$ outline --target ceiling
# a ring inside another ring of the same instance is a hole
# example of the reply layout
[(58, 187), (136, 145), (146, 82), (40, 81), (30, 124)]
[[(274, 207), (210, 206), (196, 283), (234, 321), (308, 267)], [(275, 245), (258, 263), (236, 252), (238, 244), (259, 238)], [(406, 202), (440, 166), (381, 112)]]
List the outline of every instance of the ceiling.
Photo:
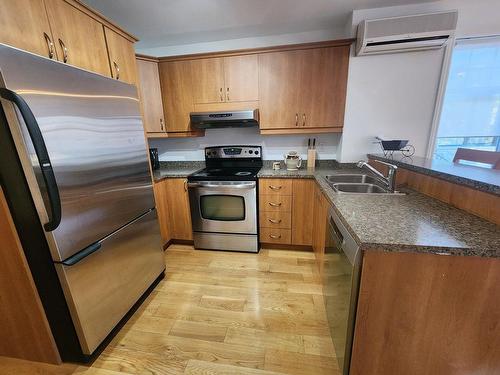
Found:
[(135, 48), (142, 49), (244, 38), (307, 32), (315, 30), (343, 29), (352, 10), (426, 2), (433, 0), (134, 0), (85, 0), (83, 1), (120, 25), (140, 39)]

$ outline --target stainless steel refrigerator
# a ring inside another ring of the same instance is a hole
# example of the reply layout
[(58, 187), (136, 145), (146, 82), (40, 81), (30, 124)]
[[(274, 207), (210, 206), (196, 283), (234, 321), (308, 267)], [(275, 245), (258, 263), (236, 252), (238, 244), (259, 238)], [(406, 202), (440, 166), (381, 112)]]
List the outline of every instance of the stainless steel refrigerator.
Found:
[(82, 361), (91, 358), (131, 309), (137, 306), (137, 302), (163, 274), (165, 267), (138, 98), (135, 86), (76, 68), (0, 44), (0, 163), (1, 181), (32, 273), (53, 333), (63, 360)]

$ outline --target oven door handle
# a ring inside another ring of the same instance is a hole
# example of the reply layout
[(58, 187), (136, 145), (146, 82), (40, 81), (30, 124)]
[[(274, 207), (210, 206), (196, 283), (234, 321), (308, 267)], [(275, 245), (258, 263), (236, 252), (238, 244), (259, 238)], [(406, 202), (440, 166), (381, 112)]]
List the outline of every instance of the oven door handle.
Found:
[(204, 188), (215, 189), (219, 188), (220, 189), (241, 189), (245, 190), (248, 189), (252, 189), (256, 187), (256, 183), (254, 182), (238, 184), (216, 184), (204, 183), (192, 182), (188, 182), (187, 186), (189, 187), (187, 188)]

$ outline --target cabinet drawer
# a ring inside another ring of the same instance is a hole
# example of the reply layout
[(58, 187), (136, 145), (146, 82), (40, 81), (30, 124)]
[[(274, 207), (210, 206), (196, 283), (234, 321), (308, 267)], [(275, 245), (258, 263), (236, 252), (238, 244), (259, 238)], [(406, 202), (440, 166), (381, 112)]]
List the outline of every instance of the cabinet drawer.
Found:
[(291, 205), (292, 197), (290, 196), (274, 195), (260, 195), (259, 200), (259, 212), (270, 211), (276, 211), (291, 212)]
[(260, 228), (260, 241), (266, 243), (289, 244), (291, 243), (291, 229), (282, 229), (264, 228)]
[(291, 229), (291, 213), (282, 211), (264, 211), (260, 213), (260, 226), (266, 228), (270, 228)]
[(259, 179), (259, 194), (268, 195), (292, 195), (292, 179)]

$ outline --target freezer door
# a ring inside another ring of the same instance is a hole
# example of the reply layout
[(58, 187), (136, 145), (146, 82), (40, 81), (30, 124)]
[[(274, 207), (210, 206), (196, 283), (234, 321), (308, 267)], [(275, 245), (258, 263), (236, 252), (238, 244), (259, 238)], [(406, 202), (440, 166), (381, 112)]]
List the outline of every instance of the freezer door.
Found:
[[(61, 220), (56, 229), (47, 231), (54, 260), (61, 261), (116, 230), (139, 216), (154, 206), (151, 177), (136, 87), (0, 44), (0, 85), (12, 94), (22, 98), (33, 115), (33, 121), (28, 121), (19, 104), (4, 98), (2, 102), (21, 161), (28, 160), (22, 164), (42, 223), (47, 223), (47, 218), (55, 215), (53, 201), (57, 197), (47, 180), (40, 167), (40, 157), (36, 154), (34, 145), (46, 147), (48, 158), (41, 162), (53, 171), (61, 209)], [(27, 123), (39, 129), (38, 141), (28, 130)], [(40, 197), (38, 205), (36, 196)]]
[(69, 266), (57, 262), (56, 267), (77, 332), (84, 354), (91, 354), (159, 275), (164, 271), (165, 267), (157, 219), (156, 210), (153, 210), (102, 241), (100, 249), (83, 258), (74, 265)]

